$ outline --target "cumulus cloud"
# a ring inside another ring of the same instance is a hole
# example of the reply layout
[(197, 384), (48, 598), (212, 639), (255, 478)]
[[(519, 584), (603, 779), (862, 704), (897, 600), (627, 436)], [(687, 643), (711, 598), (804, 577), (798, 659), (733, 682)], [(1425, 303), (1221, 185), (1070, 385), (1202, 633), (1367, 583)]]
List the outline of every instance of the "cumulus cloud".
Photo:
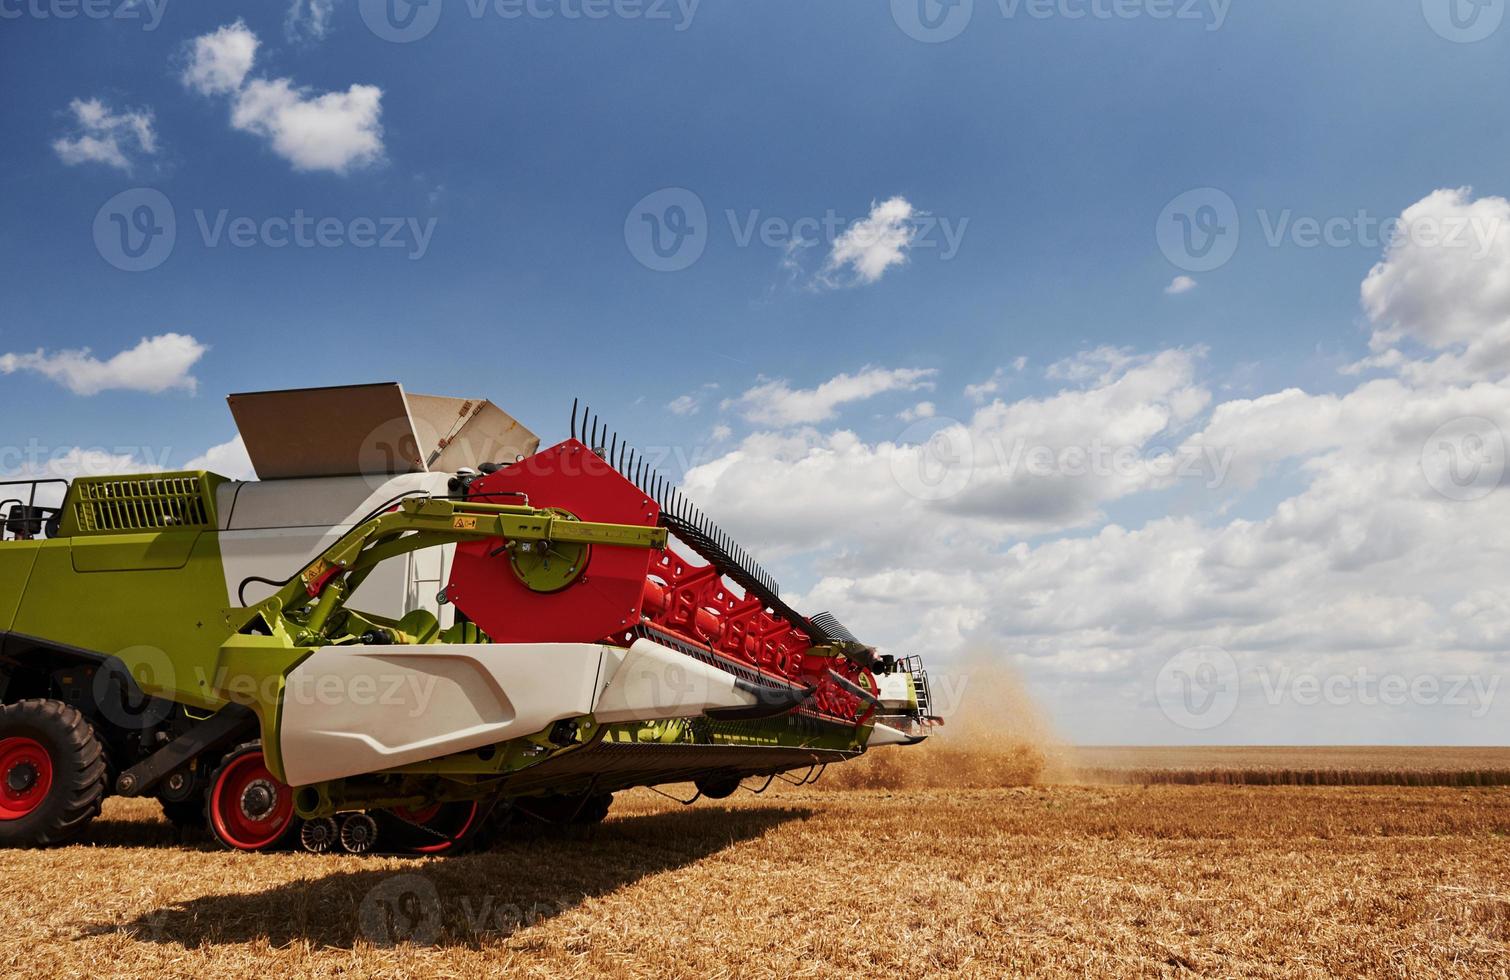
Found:
[(752, 423), (776, 426), (793, 426), (820, 422), (832, 419), (841, 406), (892, 391), (913, 391), (930, 388), (936, 371), (929, 369), (888, 369), (868, 367), (855, 374), (842, 373), (812, 389), (793, 389), (785, 380), (769, 380), (752, 387), (736, 398), (724, 401), (723, 408), (736, 410)]
[(370, 85), (353, 85), (345, 92), (331, 92), (316, 96), (294, 86), (288, 78), (270, 80), (254, 79), (243, 88), (233, 103), (232, 124), (235, 128), (268, 138), (274, 150), (300, 170), (323, 170), (341, 174), (372, 163), (382, 158), (381, 89)]
[[(1406, 210), (1381, 262), (1372, 269), (1361, 287), (1362, 303), (1374, 326), (1370, 344), (1374, 354), (1362, 367), (1409, 371), (1419, 380), (1430, 374), (1445, 382), (1488, 375), (1499, 377), (1510, 371), (1510, 200), (1491, 196), (1474, 200), (1469, 188), (1438, 190)], [(1427, 363), (1412, 359), (1401, 346), (1410, 342), (1443, 354)]]
[(209, 348), (190, 335), (169, 333), (140, 340), (138, 345), (104, 360), (97, 359), (88, 348), (50, 352), (42, 349), (29, 353), (9, 353), (0, 355), (0, 374), (8, 375), (23, 371), (34, 373), (50, 379), (78, 395), (91, 396), (105, 391), (122, 390), (157, 394), (172, 390), (195, 391), (198, 383), (191, 371)]
[(918, 231), (915, 221), (916, 210), (904, 197), (897, 196), (878, 203), (873, 203), (869, 216), (853, 223), (835, 239), (819, 277), (820, 281), (828, 285), (870, 284), (879, 280), (889, 268), (905, 263)]
[(290, 39), (316, 41), (321, 40), (328, 34), (336, 0), (292, 0), (285, 15), (284, 28)]
[(191, 46), (190, 60), (181, 77), (184, 84), (203, 95), (221, 95), (233, 93), (240, 89), (253, 66), (259, 42), (257, 36), (239, 19), (208, 34), (195, 38)]
[(1197, 288), (1198, 283), (1194, 278), (1182, 275), (1174, 278), (1164, 291), (1168, 295), (1180, 295), (1191, 291)]
[(241, 436), (237, 435), (233, 440), (212, 447), (203, 454), (188, 461), (183, 467), (188, 470), (206, 470), (236, 480), (256, 480), (255, 471)]
[[(1377, 698), (1379, 676), (1491, 682), (1510, 670), (1504, 639), (1510, 599), (1493, 587), (1510, 557), (1510, 489), (1504, 476), (1510, 429), (1510, 377), (1486, 341), (1510, 322), (1510, 248), (1435, 254), (1404, 238), (1387, 251), (1362, 293), (1379, 353), (1393, 351), (1387, 373), (1329, 393), (1286, 388), (1251, 397), (1213, 400), (1203, 350), (1090, 349), (1054, 362), (1042, 374), (1058, 390), (1010, 401), (983, 389), (966, 419), (926, 419), (922, 436), (863, 436), (819, 423), (754, 431), (687, 474), (688, 494), (785, 578), (797, 608), (832, 609), (861, 636), (897, 651), (923, 652), (947, 672), (952, 659), (985, 649), (1019, 669), (1073, 739), (1105, 741), (1187, 741), (1195, 737), (1160, 713), (1154, 694), (1159, 668), (1180, 651), (1211, 645), (1229, 651), (1241, 671), (1241, 707), (1211, 738), (1222, 741), (1485, 743), (1510, 721), (1505, 705), (1385, 705)], [(1375, 680), (1353, 706), (1309, 708), (1271, 692), (1297, 673), (1357, 679), (1362, 671)], [(1504, 203), (1444, 190), (1404, 213), (1496, 215)]]
[(52, 147), (61, 161), (70, 166), (86, 163), (100, 163), (130, 173), (139, 157), (155, 155), (159, 149), (151, 109), (129, 109), (116, 112), (98, 98), (75, 99), (70, 102), (69, 109), (73, 119), (73, 129), (69, 134), (54, 140)]
[(700, 407), (698, 399), (694, 395), (684, 394), (672, 400), (665, 408), (674, 414), (681, 416), (689, 416), (697, 413)]
[(230, 98), (232, 127), (266, 139), (273, 151), (301, 171), (324, 171), (341, 174), (379, 162), (384, 156), (381, 88), (355, 83), (345, 91), (318, 93), (297, 85), (289, 78), (249, 78), (258, 45), (257, 36), (240, 20), (194, 40), (191, 59), (182, 76), (184, 84), (204, 95), (224, 95)]

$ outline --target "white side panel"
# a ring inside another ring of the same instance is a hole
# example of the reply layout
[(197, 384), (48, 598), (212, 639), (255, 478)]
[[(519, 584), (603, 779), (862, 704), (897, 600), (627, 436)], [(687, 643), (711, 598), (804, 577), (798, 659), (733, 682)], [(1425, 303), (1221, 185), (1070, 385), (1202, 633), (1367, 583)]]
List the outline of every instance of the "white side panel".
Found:
[[(446, 495), (449, 477), (441, 474), (413, 474), (383, 480), (356, 477), (286, 480), (222, 485), (216, 498), (221, 517), (220, 548), (231, 604), (242, 603), (241, 584), (252, 576), (283, 582), (380, 506), (405, 492), (421, 491), (437, 495)], [(386, 562), (374, 571), (350, 600), (353, 608), (398, 619), (414, 609), (426, 609), (438, 616), (445, 628), (455, 615), (449, 607), (440, 607), (435, 598), (447, 579), (454, 546), (443, 546)], [(272, 586), (252, 581), (243, 591), (246, 605), (261, 601), (277, 590)]]
[(919, 740), (885, 724), (876, 723), (866, 745), (871, 748), (890, 745), (902, 745), (913, 744)]
[(877, 675), (879, 701), (882, 707), (896, 709), (904, 709), (916, 707), (911, 674), (899, 671), (894, 673)]
[(601, 686), (608, 652), (620, 652), (595, 644), (435, 645), (396, 647), (328, 647), (315, 652), (289, 675), (280, 727), (281, 751), (289, 783), (296, 786), (386, 769), (482, 747), (540, 731), (555, 721), (590, 714)]
[(222, 518), (222, 529), (233, 530), (351, 525), (391, 499), (407, 492), (420, 491), (442, 496), (447, 493), (449, 476), (444, 474), (408, 474), (395, 477), (341, 477), (282, 480), (228, 484), (222, 487), (217, 498)]
[(641, 720), (646, 721), (700, 716), (710, 709), (746, 707), (757, 704), (756, 696), (738, 688), (734, 675), (710, 666), (680, 652), (641, 638), (631, 645), (598, 701), (594, 714), (597, 721), (605, 723)]

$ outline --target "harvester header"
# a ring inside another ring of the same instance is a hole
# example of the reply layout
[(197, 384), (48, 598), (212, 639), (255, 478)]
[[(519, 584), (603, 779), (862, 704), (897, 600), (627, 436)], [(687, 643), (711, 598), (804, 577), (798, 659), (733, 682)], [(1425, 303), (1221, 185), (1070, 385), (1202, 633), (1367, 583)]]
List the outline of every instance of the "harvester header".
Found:
[(933, 722), (920, 663), (879, 655), (827, 614), (804, 616), (782, 600), (774, 578), (591, 412), (573, 407), (568, 438), (550, 447), (489, 401), (408, 395), (396, 384), (231, 395), (230, 403), (260, 481), (241, 482), (202, 472), (75, 479), (56, 506), (39, 504), (37, 484), (14, 486), (0, 542), (0, 844), (53, 844), (78, 834), (108, 794), (157, 797), (175, 823), (205, 826), (228, 847), (259, 851), (297, 842), (307, 850), (445, 852), (527, 821), (601, 820), (616, 791), (686, 781), (703, 797), (725, 798), (751, 778), (809, 778), (876, 745), (919, 742)]

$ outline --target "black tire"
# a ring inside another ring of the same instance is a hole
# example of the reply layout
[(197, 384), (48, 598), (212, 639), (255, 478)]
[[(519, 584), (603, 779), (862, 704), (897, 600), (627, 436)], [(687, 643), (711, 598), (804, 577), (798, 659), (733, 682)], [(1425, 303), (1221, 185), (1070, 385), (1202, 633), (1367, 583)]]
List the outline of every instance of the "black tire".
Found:
[(178, 801), (159, 799), (165, 818), (176, 828), (181, 831), (201, 831), (207, 828), (204, 795), (200, 794), (186, 800)]
[(735, 774), (715, 774), (698, 779), (695, 784), (702, 796), (715, 800), (723, 800), (735, 794), (741, 785), (741, 778)]
[(610, 793), (603, 793), (590, 796), (573, 822), (580, 824), (595, 824), (603, 822), (606, 818), (613, 802), (614, 796)]
[[(5, 795), (8, 819), (0, 819), (0, 847), (45, 847), (65, 843), (78, 835), (100, 812), (107, 786), (107, 758), (89, 722), (74, 708), (60, 701), (34, 699), (0, 707), (0, 765), (8, 771), (0, 772), (0, 793)], [(49, 781), (38, 797), (33, 795), (43, 774), (34, 746), (45, 754), (45, 778)], [(13, 765), (2, 761), (7, 758), (17, 760)]]
[(557, 795), (521, 798), (515, 802), (515, 807), (527, 821), (556, 826), (597, 824), (605, 819), (613, 800), (613, 795), (609, 793), (586, 795)]

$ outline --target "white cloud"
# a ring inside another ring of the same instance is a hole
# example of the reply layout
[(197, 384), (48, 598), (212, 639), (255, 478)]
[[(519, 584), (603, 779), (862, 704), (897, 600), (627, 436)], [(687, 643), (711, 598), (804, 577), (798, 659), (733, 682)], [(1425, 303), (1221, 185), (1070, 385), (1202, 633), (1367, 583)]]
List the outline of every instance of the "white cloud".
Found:
[(1073, 382), (1094, 382), (1100, 384), (1126, 371), (1129, 367), (1147, 360), (1147, 355), (1137, 355), (1127, 348), (1118, 348), (1104, 345), (1096, 348), (1082, 351), (1049, 365), (1045, 372), (1049, 379)]
[(255, 471), (241, 436), (238, 435), (230, 441), (210, 448), (202, 455), (189, 460), (183, 467), (187, 470), (207, 470), (234, 480), (256, 480)]
[(253, 79), (236, 96), (233, 104), (232, 126), (268, 138), (274, 150), (301, 171), (324, 170), (340, 174), (371, 164), (382, 158), (381, 89), (370, 85), (352, 85), (347, 92), (331, 92), (316, 96), (295, 87), (287, 78), (271, 80)]
[(836, 238), (818, 279), (829, 286), (875, 283), (890, 267), (903, 264), (917, 234), (914, 206), (904, 198), (899, 196), (873, 204), (869, 216), (855, 222)]
[(31, 353), (8, 353), (0, 356), (0, 374), (8, 375), (21, 371), (36, 373), (56, 382), (78, 395), (89, 396), (111, 390), (126, 390), (157, 394), (172, 390), (196, 391), (197, 380), (190, 371), (209, 348), (191, 336), (170, 333), (144, 339), (135, 347), (101, 362), (88, 348), (51, 352), (40, 349)]
[(128, 109), (117, 113), (98, 98), (84, 100), (75, 98), (69, 107), (74, 119), (74, 128), (71, 134), (54, 140), (52, 147), (61, 161), (70, 166), (90, 162), (102, 163), (129, 173), (133, 168), (138, 154), (148, 156), (156, 154), (158, 147), (151, 109)]
[(724, 402), (722, 407), (737, 409), (747, 420), (757, 424), (788, 426), (816, 423), (831, 419), (842, 405), (893, 391), (913, 391), (932, 388), (933, 369), (887, 369), (868, 367), (856, 374), (840, 374), (812, 389), (794, 389), (784, 380), (765, 381), (749, 389), (738, 397)]
[(255, 34), (240, 21), (194, 40), (194, 55), (183, 76), (184, 83), (204, 94), (221, 94), (230, 96), (232, 127), (267, 139), (273, 151), (301, 171), (325, 171), (341, 174), (379, 162), (384, 154), (380, 87), (353, 83), (347, 90), (317, 93), (297, 85), (290, 78), (250, 78), (258, 42)]
[[(1294, 389), (1208, 407), (1196, 353), (1167, 351), (1127, 359), (1118, 373), (1041, 398), (992, 403), (961, 424), (938, 421), (949, 445), (973, 447), (967, 485), (940, 500), (919, 496), (907, 477), (929, 462), (927, 446), (865, 441), (844, 430), (755, 433), (686, 477), (688, 494), (769, 564), (816, 568), (816, 578), (792, 600), (800, 608), (832, 608), (859, 634), (892, 649), (929, 654), (935, 661), (991, 649), (1021, 668), (1073, 738), (1132, 741), (1181, 739), (1150, 701), (1152, 680), (1167, 657), (1191, 647), (1214, 644), (1232, 652), (1246, 671), (1398, 672), (1406, 677), (1510, 670), (1497, 624), (1510, 617), (1510, 604), (1483, 594), (1510, 556), (1505, 487), (1475, 504), (1440, 497), (1422, 472), (1430, 433), (1459, 416), (1492, 419), (1510, 433), (1510, 382), (1417, 388), (1400, 379), (1376, 379), (1342, 395), (1312, 395)], [(1386, 713), (1286, 716), (1262, 703), (1255, 674), (1244, 686), (1252, 699), (1220, 736), (1225, 740), (1482, 740), (1490, 734), (1466, 715), (1441, 722)], [(1212, 467), (1186, 477), (1142, 464), (1124, 470), (1052, 466), (1036, 474), (1020, 449), (1081, 450), (1099, 444), (1131, 448), (1135, 460), (1156, 460), (1171, 446), (1176, 458), (1211, 459), (1203, 451), (1232, 452), (1232, 475), (1212, 490)], [(1159, 514), (1205, 499), (1197, 515), (1156, 517), (1127, 527), (1106, 519), (1108, 506), (1148, 492), (1160, 493)], [(1251, 497), (1240, 520), (1222, 516), (1225, 505), (1283, 463), (1300, 486), (1279, 497)]]
[(337, 0), (291, 0), (284, 22), (285, 33), (293, 40), (321, 40), (329, 33), (331, 17)]
[(911, 422), (935, 417), (937, 413), (936, 405), (929, 401), (923, 401), (910, 408), (902, 410), (896, 417), (905, 422)]
[(1194, 278), (1182, 275), (1174, 278), (1164, 291), (1168, 295), (1178, 295), (1186, 293), (1196, 289), (1198, 284)]
[[(1510, 368), (1510, 201), (1498, 196), (1473, 200), (1469, 188), (1439, 190), (1407, 209), (1401, 216), (1402, 225), (1381, 262), (1371, 270), (1361, 288), (1363, 305), (1375, 326), (1370, 345), (1375, 355), (1359, 367), (1408, 370), (1421, 380), (1430, 374), (1445, 382), (1481, 376), (1502, 377)], [(1398, 347), (1408, 341), (1444, 353), (1430, 362), (1413, 361)]]
[[(1508, 705), (1387, 705), (1377, 698), (1378, 677), (1490, 683), (1510, 670), (1504, 639), (1510, 604), (1496, 583), (1510, 559), (1510, 486), (1503, 479), (1470, 500), (1455, 496), (1451, 466), (1483, 465), (1492, 477), (1510, 449), (1510, 376), (1485, 341), (1510, 324), (1510, 248), (1449, 259), (1397, 242), (1371, 276), (1362, 301), (1391, 355), (1388, 375), (1332, 394), (1289, 388), (1213, 404), (1203, 375), (1204, 352), (1096, 348), (1056, 362), (1044, 374), (1061, 389), (1041, 397), (991, 401), (960, 422), (933, 419), (942, 448), (956, 450), (967, 481), (957, 487), (914, 479), (941, 458), (929, 443), (862, 438), (843, 429), (813, 427), (752, 433), (689, 473), (688, 494), (772, 567), (806, 576), (786, 597), (800, 609), (833, 609), (858, 635), (900, 652), (922, 652), (940, 668), (970, 652), (989, 651), (1022, 671), (1068, 737), (1085, 741), (1189, 741), (1198, 736), (1170, 724), (1154, 702), (1155, 678), (1169, 656), (1210, 644), (1231, 652), (1243, 672), (1241, 708), (1208, 738), (1219, 741), (1482, 743), (1494, 741), (1510, 719)], [(1373, 702), (1333, 708), (1270, 699), (1264, 685), (1299, 674), (1355, 679), (1362, 670), (1374, 679)], [(1068, 467), (1062, 462), (1098, 444), (1132, 450), (1132, 467)], [(1473, 207), (1456, 192), (1440, 192), (1406, 214)], [(1439, 433), (1457, 420), (1475, 420), (1477, 442), (1445, 445)], [(1189, 476), (1149, 466), (1169, 449), (1173, 459), (1207, 461)], [(1035, 475), (1023, 448), (1046, 447), (1057, 461)]]
[(698, 413), (700, 406), (699, 401), (694, 395), (684, 394), (676, 398), (666, 405), (667, 409), (675, 415), (688, 416)]
[(239, 19), (232, 24), (223, 26), (214, 32), (195, 38), (191, 46), (190, 60), (181, 77), (184, 84), (204, 95), (217, 95), (233, 93), (240, 89), (254, 62), (259, 40), (243, 21)]

